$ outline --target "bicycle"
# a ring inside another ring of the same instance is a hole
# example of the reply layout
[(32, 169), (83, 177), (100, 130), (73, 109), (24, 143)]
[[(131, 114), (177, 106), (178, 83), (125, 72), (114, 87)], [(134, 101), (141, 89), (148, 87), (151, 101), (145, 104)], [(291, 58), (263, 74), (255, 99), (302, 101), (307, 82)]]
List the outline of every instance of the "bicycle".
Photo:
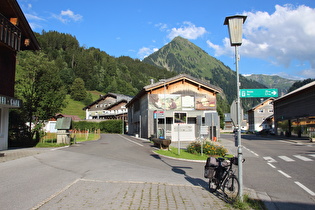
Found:
[[(233, 164), (238, 166), (238, 159), (237, 157), (227, 158), (223, 158), (221, 157), (216, 159), (212, 157), (210, 157), (210, 160), (208, 157), (207, 163), (205, 167), (205, 178), (209, 178), (209, 191), (213, 193), (214, 192), (221, 189), (223, 192), (225, 197), (228, 197), (233, 200), (237, 198), (239, 195), (239, 187), (240, 187), (238, 179), (233, 170)], [(245, 159), (243, 159), (244, 163)]]

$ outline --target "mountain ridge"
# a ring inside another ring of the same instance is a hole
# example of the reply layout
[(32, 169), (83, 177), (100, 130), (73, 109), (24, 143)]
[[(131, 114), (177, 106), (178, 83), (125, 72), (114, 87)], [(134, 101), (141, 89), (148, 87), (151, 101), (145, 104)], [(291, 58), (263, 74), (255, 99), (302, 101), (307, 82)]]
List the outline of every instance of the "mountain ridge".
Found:
[[(229, 105), (236, 97), (236, 72), (232, 70), (217, 59), (211, 56), (199, 47), (188, 40), (181, 37), (175, 37), (171, 42), (164, 46), (162, 48), (143, 59), (143, 62), (154, 65), (159, 67), (163, 67), (170, 71), (173, 71), (177, 73), (185, 73), (195, 77), (206, 81), (211, 84), (215, 85), (222, 88), (224, 92), (221, 96), (224, 101), (225, 99)], [(241, 75), (240, 77), (241, 88), (265, 88), (267, 87), (255, 81), (247, 79)], [(257, 99), (242, 100), (243, 107), (248, 108), (257, 103)]]

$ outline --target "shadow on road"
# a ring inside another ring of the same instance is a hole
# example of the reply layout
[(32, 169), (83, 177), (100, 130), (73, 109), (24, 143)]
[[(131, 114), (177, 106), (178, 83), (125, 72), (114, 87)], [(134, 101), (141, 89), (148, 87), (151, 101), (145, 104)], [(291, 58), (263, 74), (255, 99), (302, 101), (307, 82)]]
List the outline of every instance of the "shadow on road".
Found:
[[(199, 186), (203, 188), (208, 191), (209, 189), (208, 184), (209, 183), (203, 180), (203, 179), (191, 177), (192, 176), (187, 175), (186, 171), (183, 169), (192, 169), (191, 167), (177, 166), (173, 166), (166, 162), (157, 154), (151, 154), (151, 156), (161, 161), (170, 167), (173, 172), (184, 175), (186, 180), (195, 186)], [(226, 197), (223, 193), (219, 191), (216, 191), (211, 194), (215, 195), (218, 198), (228, 203), (230, 202), (226, 199)]]

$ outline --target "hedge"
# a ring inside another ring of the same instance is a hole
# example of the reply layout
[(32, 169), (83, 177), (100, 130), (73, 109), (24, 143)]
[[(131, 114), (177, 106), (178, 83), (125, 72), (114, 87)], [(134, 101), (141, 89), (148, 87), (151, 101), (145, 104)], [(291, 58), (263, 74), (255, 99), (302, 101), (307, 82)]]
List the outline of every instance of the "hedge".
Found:
[(93, 131), (99, 129), (100, 129), (102, 133), (121, 133), (122, 131), (122, 120), (108, 120), (106, 121), (97, 122), (93, 122), (83, 121), (73, 122), (73, 129), (80, 130), (88, 130)]

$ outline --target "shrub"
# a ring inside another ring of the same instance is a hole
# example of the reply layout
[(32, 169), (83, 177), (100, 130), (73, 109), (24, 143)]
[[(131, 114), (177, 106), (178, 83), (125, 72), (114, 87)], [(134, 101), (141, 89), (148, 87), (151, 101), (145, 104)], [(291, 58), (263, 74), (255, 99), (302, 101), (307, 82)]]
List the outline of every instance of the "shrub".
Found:
[[(213, 155), (224, 156), (227, 152), (227, 148), (226, 150), (223, 146), (217, 145), (212, 144), (214, 143), (209, 142), (205, 142), (203, 145), (203, 153), (207, 155)], [(187, 152), (194, 154), (201, 154), (201, 146), (200, 142), (193, 142), (187, 146)]]

